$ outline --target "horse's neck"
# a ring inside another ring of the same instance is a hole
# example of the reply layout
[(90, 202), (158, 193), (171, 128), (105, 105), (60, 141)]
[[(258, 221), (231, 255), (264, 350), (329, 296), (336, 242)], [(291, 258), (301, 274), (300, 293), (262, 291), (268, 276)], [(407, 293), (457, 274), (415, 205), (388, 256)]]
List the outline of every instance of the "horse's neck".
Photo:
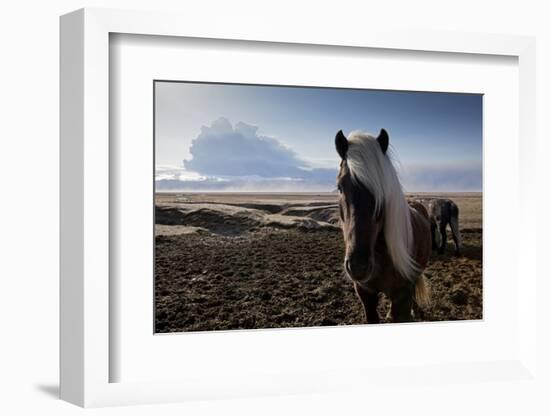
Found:
[(422, 204), (415, 202), (409, 204), (413, 241), (414, 242), (412, 256), (419, 268), (423, 269), (426, 265), (431, 252), (431, 236), (429, 216), (425, 208)]

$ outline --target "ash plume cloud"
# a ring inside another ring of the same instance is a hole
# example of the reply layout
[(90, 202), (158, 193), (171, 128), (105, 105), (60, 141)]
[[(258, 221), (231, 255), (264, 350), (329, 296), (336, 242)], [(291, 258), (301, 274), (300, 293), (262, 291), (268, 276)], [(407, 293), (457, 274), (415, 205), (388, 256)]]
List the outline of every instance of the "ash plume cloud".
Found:
[(307, 182), (325, 182), (334, 184), (337, 169), (321, 168), (313, 168), (292, 150), (274, 138), (258, 134), (259, 127), (240, 122), (236, 123), (234, 127), (226, 118), (220, 118), (212, 122), (210, 126), (203, 126), (200, 133), (192, 142), (190, 149), (191, 158), (183, 161), (184, 168), (189, 171), (193, 171), (205, 176), (222, 177), (250, 177), (301, 180)]

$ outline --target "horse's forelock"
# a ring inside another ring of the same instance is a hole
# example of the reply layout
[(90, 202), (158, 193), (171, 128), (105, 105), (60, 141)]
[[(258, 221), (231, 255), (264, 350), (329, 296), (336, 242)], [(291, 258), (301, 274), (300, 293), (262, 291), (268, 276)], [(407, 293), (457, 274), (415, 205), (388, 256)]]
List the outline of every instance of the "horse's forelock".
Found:
[(400, 184), (396, 171), (388, 154), (384, 154), (375, 138), (371, 135), (359, 132), (352, 132), (348, 138), (349, 146), (347, 153), (346, 162), (351, 178), (365, 187), (372, 193), (375, 203), (375, 213), (384, 213), (384, 235), (389, 254), (394, 266), (401, 275), (410, 279), (414, 279), (417, 273), (417, 268), (411, 253), (413, 242), (413, 235), (410, 211)]

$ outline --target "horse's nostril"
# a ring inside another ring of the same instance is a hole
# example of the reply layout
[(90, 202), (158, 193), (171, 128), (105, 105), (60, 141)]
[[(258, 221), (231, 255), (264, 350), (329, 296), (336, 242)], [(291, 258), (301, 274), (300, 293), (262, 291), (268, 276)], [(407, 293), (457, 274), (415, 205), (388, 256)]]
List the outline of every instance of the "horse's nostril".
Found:
[(344, 262), (344, 267), (346, 272), (351, 276), (351, 273), (350, 260), (346, 258)]
[(344, 263), (344, 267), (349, 277), (355, 280), (361, 280), (365, 278), (369, 274), (371, 270), (371, 265), (362, 261), (357, 261), (357, 259), (351, 258), (345, 258)]

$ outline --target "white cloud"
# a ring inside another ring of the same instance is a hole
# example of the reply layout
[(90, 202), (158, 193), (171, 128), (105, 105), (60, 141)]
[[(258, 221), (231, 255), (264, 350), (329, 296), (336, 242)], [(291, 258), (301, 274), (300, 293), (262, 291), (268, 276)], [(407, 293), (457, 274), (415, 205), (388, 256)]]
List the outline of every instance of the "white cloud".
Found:
[(203, 175), (230, 176), (240, 177), (254, 175), (266, 178), (277, 178), (284, 177), (313, 179), (312, 175), (315, 171), (292, 150), (273, 138), (258, 134), (258, 127), (241, 122), (237, 123), (234, 128), (228, 120), (223, 117), (212, 122), (211, 126), (203, 126), (199, 135), (192, 142), (190, 149), (192, 158), (183, 161), (186, 170), (195, 171)]
[(186, 181), (185, 187), (209, 186), (218, 189), (222, 185), (215, 183), (215, 178), (223, 178), (227, 187), (242, 189), (249, 187), (259, 190), (258, 188), (281, 188), (286, 189), (290, 187), (294, 190), (331, 190), (335, 188), (336, 163), (333, 168), (320, 168), (314, 167), (300, 157), (291, 149), (274, 138), (258, 134), (258, 127), (241, 122), (236, 123), (234, 127), (226, 118), (220, 118), (212, 122), (210, 126), (203, 126), (200, 133), (192, 142), (190, 149), (191, 158), (182, 161), (186, 172), (197, 172), (198, 176), (209, 178), (198, 185), (194, 180)]

